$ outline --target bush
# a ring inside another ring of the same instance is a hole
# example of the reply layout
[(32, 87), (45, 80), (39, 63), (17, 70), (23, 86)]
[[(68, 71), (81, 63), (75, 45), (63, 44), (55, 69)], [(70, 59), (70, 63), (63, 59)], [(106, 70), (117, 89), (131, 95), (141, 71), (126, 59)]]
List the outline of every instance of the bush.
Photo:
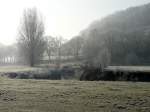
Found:
[(102, 70), (100, 66), (100, 68), (89, 66), (91, 67), (86, 66), (83, 68), (83, 72), (80, 78), (81, 81), (86, 80), (91, 81), (100, 80), (100, 79), (102, 75)]
[(3, 75), (10, 77), (8, 78), (15, 78), (19, 75), (16, 73), (7, 73)]
[(32, 72), (24, 72), (10, 73), (4, 73), (3, 76), (6, 76), (10, 78), (26, 79), (45, 79), (56, 80), (60, 80), (62, 75), (62, 71), (60, 70), (51, 70), (47, 71), (42, 71), (38, 72), (40, 71)]
[(33, 74), (33, 78), (36, 79), (49, 79), (49, 76), (44, 74)]
[(53, 80), (60, 80), (61, 78), (61, 71), (59, 70), (52, 70), (51, 72), (50, 79)]
[(61, 70), (61, 76), (65, 79), (70, 79), (74, 78), (75, 73), (75, 69), (74, 69), (70, 66), (64, 66)]
[(29, 79), (29, 75), (31, 74), (23, 73), (18, 73), (17, 78), (22, 79)]

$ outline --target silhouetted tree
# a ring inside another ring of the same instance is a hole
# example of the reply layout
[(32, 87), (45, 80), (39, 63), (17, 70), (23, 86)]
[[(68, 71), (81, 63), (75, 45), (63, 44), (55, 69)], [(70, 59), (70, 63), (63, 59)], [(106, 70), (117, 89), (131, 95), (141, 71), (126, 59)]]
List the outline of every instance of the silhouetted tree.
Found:
[(22, 20), (21, 25), (19, 32), (19, 37), (18, 42), (19, 48), (20, 53), (25, 61), (26, 62), (31, 66), (33, 66), (39, 61), (42, 56), (45, 49), (45, 41), (43, 37), (44, 33), (44, 24), (42, 20), (41, 15), (37, 12), (36, 8), (31, 8), (33, 9), (28, 9), (24, 11)]

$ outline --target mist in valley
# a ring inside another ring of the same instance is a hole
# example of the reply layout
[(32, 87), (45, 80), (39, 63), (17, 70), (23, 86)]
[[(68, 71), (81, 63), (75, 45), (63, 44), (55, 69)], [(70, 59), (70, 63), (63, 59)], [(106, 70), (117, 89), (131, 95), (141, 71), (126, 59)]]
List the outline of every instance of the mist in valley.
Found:
[(117, 112), (137, 112), (139, 111), (146, 112), (150, 111), (150, 88), (149, 84), (150, 80), (150, 26), (150, 4), (148, 0), (128, 0), (124, 1), (114, 0), (108, 0), (104, 1), (100, 0), (81, 0), (65, 0), (61, 1), (59, 0), (53, 1), (43, 0), (21, 1), (15, 0), (12, 2), (7, 1), (1, 2), (5, 7), (7, 4), (7, 9), (0, 4), (1, 16), (0, 27), (1, 31), (0, 44), (0, 107), (1, 112), (21, 112), (25, 111), (48, 112), (54, 111), (57, 112), (63, 111), (64, 112), (98, 112), (103, 111), (108, 112), (112, 111)]

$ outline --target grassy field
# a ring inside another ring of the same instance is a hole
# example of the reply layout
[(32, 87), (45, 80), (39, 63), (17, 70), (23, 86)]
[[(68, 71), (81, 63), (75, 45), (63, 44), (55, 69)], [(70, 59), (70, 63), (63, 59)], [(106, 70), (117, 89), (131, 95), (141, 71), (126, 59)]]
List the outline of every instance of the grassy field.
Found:
[(0, 73), (14, 72), (21, 72), (32, 71), (36, 71), (41, 69), (37, 67), (35, 67), (21, 66), (0, 66)]
[(148, 66), (107, 66), (109, 67), (105, 68), (105, 70), (117, 71), (121, 71), (134, 72), (134, 71), (137, 72), (150, 72), (150, 67)]
[(14, 79), (0, 78), (0, 112), (150, 112), (150, 83), (143, 83), (137, 82), (139, 83), (129, 82), (89, 82), (71, 81), (62, 80), (58, 81), (42, 80), (26, 80)]

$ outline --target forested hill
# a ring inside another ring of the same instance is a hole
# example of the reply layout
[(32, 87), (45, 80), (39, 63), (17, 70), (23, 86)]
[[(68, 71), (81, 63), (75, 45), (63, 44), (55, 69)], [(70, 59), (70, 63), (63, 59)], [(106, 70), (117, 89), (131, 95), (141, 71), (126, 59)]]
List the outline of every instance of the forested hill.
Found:
[[(82, 48), (80, 49), (82, 54), (87, 61), (95, 65), (99, 65), (100, 64), (104, 66), (111, 65), (150, 65), (150, 4), (140, 6), (136, 7), (132, 7), (122, 11), (117, 12), (106, 17), (100, 20), (94, 21), (88, 28), (81, 32), (80, 36), (80, 40), (81, 38), (85, 41), (83, 42), (82, 43)], [(72, 39), (71, 42), (74, 40), (76, 39)], [(69, 46), (69, 41), (68, 44)], [(73, 50), (76, 51), (78, 50)]]
[(123, 11), (120, 11), (106, 17), (101, 20), (98, 20), (92, 23), (88, 29), (89, 30), (96, 29), (101, 32), (116, 31), (130, 32), (139, 30), (143, 29), (146, 30), (144, 29), (149, 29), (150, 27), (150, 4), (145, 4), (147, 5), (144, 5), (136, 7), (132, 7), (127, 9)]

